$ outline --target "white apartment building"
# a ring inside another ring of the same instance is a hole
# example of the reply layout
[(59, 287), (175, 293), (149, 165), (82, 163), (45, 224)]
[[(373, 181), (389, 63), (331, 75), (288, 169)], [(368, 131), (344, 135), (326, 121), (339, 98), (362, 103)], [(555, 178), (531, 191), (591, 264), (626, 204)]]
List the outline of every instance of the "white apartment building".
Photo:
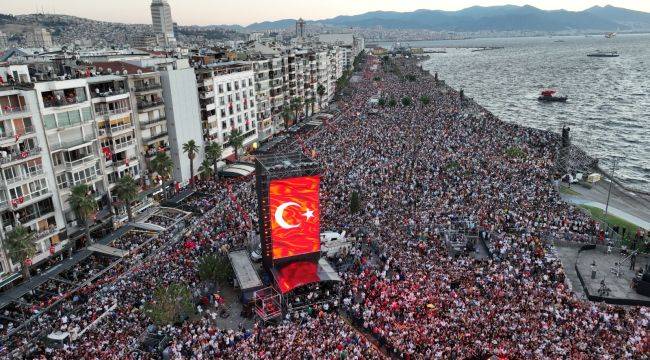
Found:
[(176, 42), (173, 23), (170, 6), (166, 0), (153, 0), (150, 7), (151, 11), (153, 29), (156, 36), (158, 38), (159, 44), (168, 46), (176, 44)]
[[(46, 136), (41, 124), (39, 112), (39, 102), (34, 91), (29, 87), (5, 87), (0, 88), (0, 241), (4, 241), (9, 233), (19, 224), (35, 234), (36, 253), (29, 261), (34, 265), (61, 251), (68, 243), (65, 228), (66, 224), (60, 210), (61, 204), (56, 192), (56, 184), (51, 161), (48, 153)], [(20, 267), (19, 259), (14, 259), (3, 244), (0, 248), (0, 282), (13, 281), (20, 276), (16, 272)], [(20, 76), (29, 81), (29, 75), (21, 72)]]
[(201, 69), (196, 70), (197, 85), (201, 104), (201, 119), (205, 143), (218, 142), (223, 148), (223, 158), (235, 158), (234, 149), (229, 143), (229, 137), (231, 132), (236, 129), (244, 136), (243, 147), (247, 147), (258, 140), (257, 129), (257, 115), (255, 85), (253, 67), (253, 63), (235, 62), (213, 64)]
[(57, 196), (58, 210), (62, 212), (65, 219), (68, 236), (81, 227), (75, 215), (68, 202), (73, 187), (80, 184), (87, 184), (92, 188), (94, 197), (103, 205), (108, 205), (105, 197), (108, 193), (107, 183), (100, 153), (99, 134), (87, 81), (86, 79), (75, 79), (58, 81), (40, 82), (34, 84), (42, 121), (42, 125), (46, 141), (43, 145), (52, 162), (51, 169), (54, 175)]

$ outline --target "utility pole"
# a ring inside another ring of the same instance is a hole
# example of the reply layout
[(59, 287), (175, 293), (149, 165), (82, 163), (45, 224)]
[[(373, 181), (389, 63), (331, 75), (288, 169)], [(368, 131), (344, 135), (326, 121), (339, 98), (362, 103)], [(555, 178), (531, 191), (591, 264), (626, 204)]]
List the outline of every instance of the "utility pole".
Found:
[(612, 166), (610, 184), (609, 186), (607, 199), (605, 212), (604, 216), (606, 217), (608, 214), (608, 209), (610, 200), (612, 185), (614, 181), (614, 176), (616, 169), (618, 160), (614, 158)]

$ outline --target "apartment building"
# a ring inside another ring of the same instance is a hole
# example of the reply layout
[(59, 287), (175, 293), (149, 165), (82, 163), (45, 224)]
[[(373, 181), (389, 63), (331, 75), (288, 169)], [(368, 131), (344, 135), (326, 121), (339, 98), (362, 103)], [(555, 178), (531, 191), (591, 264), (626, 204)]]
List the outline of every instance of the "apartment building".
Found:
[[(252, 62), (255, 80), (254, 84), (255, 88), (255, 92), (257, 115), (258, 139), (261, 141), (268, 139), (274, 134), (274, 130), (272, 112), (270, 102), (270, 83), (269, 72), (272, 66), (271, 63), (273, 59), (268, 59), (257, 60)], [(282, 62), (281, 57), (278, 61)]]
[(110, 206), (105, 168), (102, 163), (100, 152), (99, 134), (87, 79), (72, 79), (70, 80), (39, 82), (34, 84), (39, 110), (42, 121), (40, 125), (45, 135), (45, 140), (41, 145), (45, 148), (45, 152), (51, 161), (51, 167), (47, 168), (45, 172), (54, 174), (54, 182), (52, 188), (56, 189), (55, 196), (56, 210), (62, 212), (69, 236), (81, 230), (81, 224), (77, 224), (77, 218), (68, 202), (73, 187), (82, 184), (90, 185), (92, 192), (92, 196), (98, 201), (101, 210)]
[(250, 145), (258, 139), (257, 109), (256, 105), (255, 78), (253, 70), (254, 64), (246, 62), (213, 63), (196, 71), (197, 84), (201, 107), (201, 120), (205, 144), (216, 141), (223, 146), (223, 158), (234, 158), (234, 149), (229, 143), (230, 132), (237, 129), (244, 137), (243, 147)]
[(101, 168), (106, 177), (108, 190), (111, 195), (112, 201), (117, 200), (111, 192), (121, 177), (128, 175), (137, 180), (141, 178), (142, 169), (140, 163), (139, 151), (140, 147), (136, 133), (136, 119), (129, 90), (128, 77), (119, 75), (105, 75), (87, 78), (91, 99), (95, 123), (97, 127), (97, 137), (99, 144)]
[(170, 155), (174, 163), (174, 180), (186, 185), (191, 177), (190, 160), (183, 150), (183, 145), (193, 139), (199, 148), (193, 161), (196, 176), (198, 172), (198, 167), (204, 158), (205, 150), (201, 120), (201, 111), (197, 88), (197, 81), (195, 72), (186, 59), (175, 59), (170, 62), (162, 63), (157, 67), (163, 89), (164, 107), (169, 137)]
[(26, 67), (21, 72), (15, 77), (27, 80), (23, 84), (11, 86), (0, 86), (0, 238), (3, 243), (0, 247), (0, 280), (4, 284), (14, 280), (20, 276), (17, 271), (21, 265), (13, 260), (4, 243), (9, 233), (19, 225), (24, 227), (34, 234), (36, 254), (29, 260), (30, 264), (35, 265), (60, 252), (68, 243), (65, 227), (65, 220), (60, 210), (61, 204), (56, 192), (56, 184), (47, 147), (46, 135), (42, 127), (39, 112), (39, 102), (31, 85)]

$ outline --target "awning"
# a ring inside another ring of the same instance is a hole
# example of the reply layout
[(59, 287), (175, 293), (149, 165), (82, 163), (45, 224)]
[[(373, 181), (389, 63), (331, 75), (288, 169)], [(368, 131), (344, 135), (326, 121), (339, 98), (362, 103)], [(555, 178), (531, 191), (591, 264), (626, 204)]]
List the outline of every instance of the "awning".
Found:
[(1, 288), (9, 284), (22, 276), (20, 273), (14, 273), (0, 280), (0, 288)]
[(93, 244), (87, 247), (88, 250), (100, 253), (107, 255), (121, 258), (125, 256), (129, 253), (128, 251), (119, 249), (104, 245), (100, 244)]
[(271, 272), (278, 287), (281, 293), (284, 294), (297, 288), (308, 284), (329, 281), (336, 281), (340, 283), (341, 279), (325, 258), (321, 258), (318, 262), (312, 261), (299, 261), (293, 262), (273, 268)]
[(219, 172), (225, 176), (232, 176), (234, 177), (241, 176), (243, 177), (248, 176), (255, 172), (255, 167), (251, 164), (240, 163), (236, 163), (226, 167)]
[(237, 251), (229, 252), (228, 256), (230, 260), (238, 282), (242, 292), (260, 289), (263, 285), (250, 259), (246, 250), (241, 250)]

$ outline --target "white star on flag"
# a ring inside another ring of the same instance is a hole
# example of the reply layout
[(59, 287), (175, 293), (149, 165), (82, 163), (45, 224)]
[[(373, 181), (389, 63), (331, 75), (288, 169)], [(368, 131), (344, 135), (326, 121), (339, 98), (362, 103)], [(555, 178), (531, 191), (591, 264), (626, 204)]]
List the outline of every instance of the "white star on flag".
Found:
[(314, 212), (311, 210), (307, 209), (307, 211), (305, 213), (301, 214), (307, 218), (307, 220), (308, 220), (313, 217), (314, 217)]

